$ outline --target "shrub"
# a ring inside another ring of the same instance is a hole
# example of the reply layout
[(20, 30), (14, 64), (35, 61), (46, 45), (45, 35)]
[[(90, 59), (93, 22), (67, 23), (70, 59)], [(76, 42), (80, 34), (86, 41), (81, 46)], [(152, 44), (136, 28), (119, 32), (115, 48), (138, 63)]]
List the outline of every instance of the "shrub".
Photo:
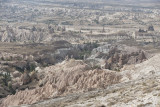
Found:
[(2, 74), (3, 78), (4, 79), (2, 79), (5, 86), (8, 86), (8, 82), (11, 81), (11, 76), (9, 72), (8, 72), (4, 74)]

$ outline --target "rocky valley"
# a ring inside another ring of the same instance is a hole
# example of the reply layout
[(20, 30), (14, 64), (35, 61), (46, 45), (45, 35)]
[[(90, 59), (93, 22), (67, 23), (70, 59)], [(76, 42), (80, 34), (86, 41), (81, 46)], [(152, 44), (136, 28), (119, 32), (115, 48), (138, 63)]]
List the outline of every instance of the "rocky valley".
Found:
[(160, 107), (160, 55), (160, 1), (158, 0), (102, 0), (85, 0), (87, 1), (70, 0), (0, 0), (0, 107)]

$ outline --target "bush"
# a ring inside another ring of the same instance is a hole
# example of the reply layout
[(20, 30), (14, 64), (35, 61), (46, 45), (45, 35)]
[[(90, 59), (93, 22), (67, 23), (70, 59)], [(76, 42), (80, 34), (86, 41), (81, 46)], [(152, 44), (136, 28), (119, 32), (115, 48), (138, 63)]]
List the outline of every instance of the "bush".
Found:
[(2, 81), (3, 79), (3, 84), (6, 86), (8, 86), (8, 82), (11, 81), (11, 77), (10, 73), (6, 72), (8, 73), (2, 74), (1, 74), (3, 77)]
[(31, 72), (35, 70), (36, 66), (34, 63), (31, 63), (27, 62), (26, 69), (27, 70)]
[(12, 88), (12, 83), (10, 82), (8, 82), (8, 87), (11, 93), (14, 94), (17, 92)]

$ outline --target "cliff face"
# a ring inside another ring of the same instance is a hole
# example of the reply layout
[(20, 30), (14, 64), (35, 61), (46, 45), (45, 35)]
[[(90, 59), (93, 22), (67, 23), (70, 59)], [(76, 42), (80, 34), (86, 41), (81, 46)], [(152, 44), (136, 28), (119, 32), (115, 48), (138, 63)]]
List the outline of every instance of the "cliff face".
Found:
[(27, 26), (28, 25), (21, 26), (15, 25), (17, 26), (0, 26), (0, 41), (3, 42), (20, 42), (24, 43), (25, 42), (37, 42), (35, 43), (44, 42), (51, 42), (61, 40), (66, 40), (71, 42), (79, 40), (83, 40), (85, 38), (78, 34), (79, 35), (72, 33), (74, 32), (69, 32), (65, 31), (63, 27), (55, 26), (57, 27), (49, 26), (48, 28), (46, 24), (41, 24), (43, 25), (37, 25), (36, 27), (31, 25)]
[(40, 31), (32, 31), (29, 29), (20, 29), (16, 27), (14, 29), (14, 27), (12, 28), (8, 27), (4, 27), (4, 29), (3, 27), (1, 31), (0, 29), (0, 37), (2, 42), (17, 42), (15, 41), (22, 42), (27, 42), (32, 41), (37, 42), (44, 41), (48, 38), (49, 40), (49, 38), (48, 34), (49, 35), (47, 31), (44, 32)]

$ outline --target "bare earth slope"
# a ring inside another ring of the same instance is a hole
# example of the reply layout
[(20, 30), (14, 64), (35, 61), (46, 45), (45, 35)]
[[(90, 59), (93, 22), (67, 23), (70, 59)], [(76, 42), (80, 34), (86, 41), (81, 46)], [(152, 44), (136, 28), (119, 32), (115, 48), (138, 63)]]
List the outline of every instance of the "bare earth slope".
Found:
[[(98, 89), (94, 91), (83, 93), (76, 94), (72, 94), (67, 96), (48, 100), (34, 104), (30, 106), (28, 105), (27, 107), (78, 107), (100, 107), (104, 106), (109, 107), (158, 107), (160, 106), (160, 65), (159, 67), (160, 61), (160, 55), (156, 55), (150, 59), (140, 64), (125, 67), (122, 72), (123, 78), (121, 79), (123, 82), (113, 85), (109, 86), (105, 89)], [(123, 81), (128, 81), (126, 82)]]
[(96, 88), (101, 88), (105, 87), (109, 85), (118, 83), (120, 81), (121, 77), (120, 73), (112, 72), (114, 71), (102, 70), (90, 70), (90, 68), (84, 62), (79, 60), (75, 60), (71, 59), (72, 60), (61, 62), (63, 63), (57, 64), (58, 65), (48, 67), (38, 73), (40, 74), (44, 76), (45, 76), (39, 84), (43, 86), (41, 87), (37, 87), (36, 89), (21, 91), (18, 92), (14, 95), (10, 95), (3, 99), (1, 106), (0, 104), (1, 107), (5, 107), (10, 105), (14, 106), (12, 105), (31, 104), (32, 104), (39, 101), (54, 97), (71, 93), (82, 92), (95, 89)]
[(29, 105), (25, 107), (28, 107), (72, 107), (100, 107), (104, 106), (109, 107), (132, 107), (159, 107), (160, 105), (160, 81), (160, 77), (158, 74), (157, 76), (153, 76), (143, 79), (139, 79), (135, 81), (130, 81), (125, 83), (121, 83), (114, 85), (111, 86), (106, 89), (102, 90), (98, 90), (89, 92), (82, 94), (75, 94), (63, 97), (52, 99), (42, 102), (29, 106)]
[[(147, 107), (147, 106), (151, 107), (155, 105), (158, 107), (159, 106), (160, 84), (160, 65), (159, 67), (160, 59), (160, 53), (142, 63), (134, 65), (126, 66), (123, 68), (121, 72), (118, 72), (106, 70), (97, 70), (99, 69), (92, 70), (87, 64), (80, 60), (76, 60), (72, 59), (68, 61), (65, 61), (54, 66), (47, 67), (38, 73), (45, 76), (40, 83), (43, 87), (38, 87), (35, 89), (22, 91), (18, 92), (14, 95), (11, 95), (2, 100), (1, 106), (4, 107), (11, 105), (16, 105), (14, 106), (25, 104), (32, 104), (31, 107), (54, 107), (52, 106), (59, 107), (65, 106), (72, 107), (78, 107), (91, 106), (95, 107), (103, 105), (107, 106), (124, 107), (128, 107), (132, 106), (134, 107), (139, 106), (139, 107), (143, 106)], [(40, 101), (44, 102), (36, 103)], [(46, 100), (50, 98), (50, 100)]]
[(78, 107), (97, 107), (99, 106), (116, 107), (159, 107), (160, 105), (160, 71), (160, 65), (159, 67), (160, 59), (160, 55), (156, 55), (150, 59), (140, 64), (135, 65), (124, 68), (124, 71), (121, 72), (123, 77), (121, 80), (123, 82), (113, 85), (111, 85), (104, 89), (99, 89), (92, 91), (83, 93), (75, 94), (71, 94), (67, 96), (63, 97), (56, 98), (48, 100), (31, 105), (27, 105), (27, 107)]

